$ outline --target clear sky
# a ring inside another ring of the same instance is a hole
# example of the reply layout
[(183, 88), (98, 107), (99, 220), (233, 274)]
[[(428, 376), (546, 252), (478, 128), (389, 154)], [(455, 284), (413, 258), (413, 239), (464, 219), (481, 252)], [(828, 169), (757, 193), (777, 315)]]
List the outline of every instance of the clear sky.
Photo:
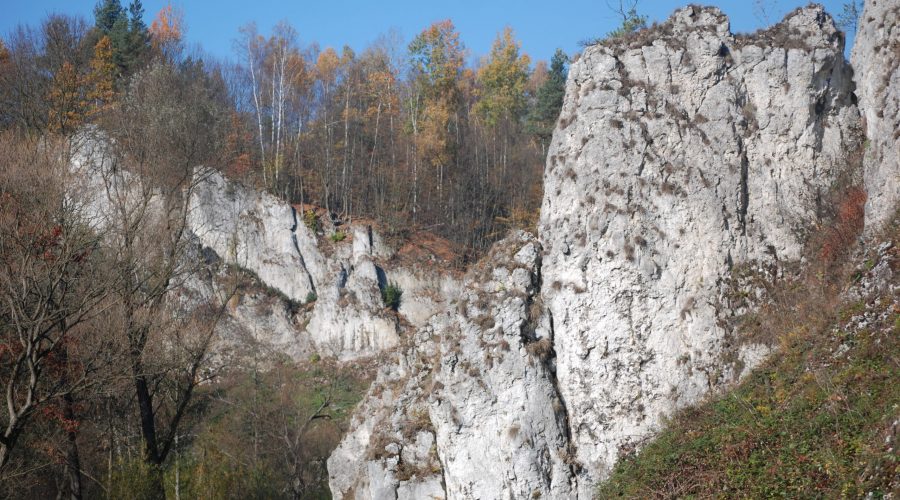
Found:
[[(256, 22), (261, 33), (265, 33), (280, 20), (287, 20), (298, 31), (301, 43), (317, 42), (323, 47), (348, 45), (358, 50), (392, 28), (397, 29), (406, 42), (434, 21), (451, 18), (473, 58), (486, 54), (496, 34), (507, 24), (513, 28), (525, 51), (534, 59), (549, 59), (557, 46), (571, 54), (579, 49), (577, 41), (607, 33), (619, 23), (606, 6), (606, 0), (445, 0), (441, 2), (414, 0), (182, 0), (171, 2), (184, 10), (189, 44), (200, 44), (205, 51), (222, 58), (233, 58), (232, 41), (237, 35), (238, 27), (250, 21)], [(35, 25), (49, 13), (57, 12), (84, 16), (91, 22), (94, 0), (4, 0), (5, 5), (0, 20), (0, 32), (4, 37), (19, 23)], [(755, 13), (753, 0), (710, 0), (709, 4), (718, 6), (730, 17), (734, 33), (752, 31), (764, 24)], [(689, 0), (640, 0), (639, 9), (653, 20), (663, 20), (676, 8), (686, 4)], [(773, 23), (794, 8), (809, 2), (789, 0), (764, 0), (770, 7), (769, 20)], [(168, 0), (144, 0), (147, 24)], [(840, 12), (843, 0), (827, 0), (821, 2), (834, 16)], [(130, 0), (121, 0), (126, 5)]]

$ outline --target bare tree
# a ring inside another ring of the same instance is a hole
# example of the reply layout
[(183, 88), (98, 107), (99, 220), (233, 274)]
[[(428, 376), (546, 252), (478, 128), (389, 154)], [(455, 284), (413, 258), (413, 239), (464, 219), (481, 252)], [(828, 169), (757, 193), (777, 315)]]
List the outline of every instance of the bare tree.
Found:
[(221, 143), (223, 113), (216, 95), (220, 90), (200, 68), (184, 64), (177, 68), (170, 64), (158, 64), (137, 75), (118, 110), (108, 124), (114, 139), (99, 162), (103, 179), (103, 195), (109, 236), (105, 241), (114, 248), (112, 268), (118, 279), (115, 291), (116, 311), (111, 317), (124, 345), (143, 446), (143, 459), (151, 467), (154, 492), (162, 495), (161, 468), (174, 444), (179, 427), (191, 403), (195, 388), (202, 382), (217, 322), (227, 301), (227, 297), (209, 297), (207, 305), (179, 309), (176, 294), (190, 278), (200, 273), (204, 265), (188, 227), (191, 196), (211, 170), (201, 165), (215, 162)]
[(111, 285), (104, 267), (100, 241), (102, 237), (91, 224), (82, 201), (69, 196), (66, 191), (70, 181), (65, 150), (59, 143), (48, 140), (32, 141), (6, 133), (0, 139), (0, 156), (7, 162), (0, 176), (0, 332), (0, 380), (4, 389), (6, 411), (0, 421), (0, 478), (9, 462), (19, 438), (31, 423), (36, 412), (49, 410), (67, 430), (69, 445), (66, 456), (71, 497), (81, 498), (80, 468), (75, 437), (73, 405), (74, 394), (97, 381), (92, 377), (101, 366), (103, 348), (89, 322), (104, 310), (102, 306)]

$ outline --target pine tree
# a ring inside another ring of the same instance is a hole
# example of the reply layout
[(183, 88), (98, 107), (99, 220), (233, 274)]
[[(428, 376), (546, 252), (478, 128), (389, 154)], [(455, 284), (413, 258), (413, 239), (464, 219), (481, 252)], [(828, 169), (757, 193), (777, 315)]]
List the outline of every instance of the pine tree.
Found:
[(143, 19), (144, 13), (144, 9), (140, 0), (133, 0), (130, 4), (128, 9), (129, 13), (129, 30), (127, 54), (129, 69), (133, 69), (140, 64), (149, 47), (150, 37), (148, 28)]
[(95, 25), (101, 36), (109, 37), (112, 47), (112, 58), (118, 69), (118, 75), (125, 76), (132, 74), (140, 64), (149, 45), (149, 32), (143, 20), (144, 9), (140, 0), (133, 0), (129, 5), (128, 9), (123, 8), (119, 0), (103, 0), (95, 9)]
[(567, 76), (567, 68), (568, 56), (558, 48), (551, 60), (551, 66), (545, 83), (538, 90), (534, 107), (531, 111), (529, 118), (529, 132), (536, 136), (543, 147), (547, 145), (551, 137), (562, 106), (565, 90), (565, 84)]
[(109, 35), (112, 31), (116, 23), (125, 13), (123, 8), (118, 0), (103, 0), (95, 7), (94, 11), (96, 28), (104, 35)]

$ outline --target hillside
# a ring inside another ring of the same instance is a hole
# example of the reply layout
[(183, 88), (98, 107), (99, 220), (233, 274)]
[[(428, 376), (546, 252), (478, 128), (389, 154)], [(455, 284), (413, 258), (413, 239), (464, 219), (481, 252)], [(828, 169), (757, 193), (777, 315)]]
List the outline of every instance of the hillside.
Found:
[(833, 498), (885, 498), (900, 491), (900, 452), (896, 446), (900, 430), (900, 313), (900, 230), (896, 217), (888, 224), (891, 228), (830, 273), (811, 273), (768, 310), (779, 318), (767, 333), (778, 342), (770, 357), (735, 388), (670, 417), (659, 436), (645, 444), (638, 453), (626, 453), (597, 493), (600, 498), (666, 498), (734, 496), (745, 498), (761, 498), (775, 496)]

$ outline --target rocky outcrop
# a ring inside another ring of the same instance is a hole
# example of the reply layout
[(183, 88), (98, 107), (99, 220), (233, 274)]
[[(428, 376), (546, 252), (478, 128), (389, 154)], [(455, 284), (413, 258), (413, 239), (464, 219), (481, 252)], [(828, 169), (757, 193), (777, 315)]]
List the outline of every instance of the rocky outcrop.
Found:
[(395, 362), (384, 367), (359, 408), (351, 431), (328, 461), (330, 484), (335, 498), (415, 499), (428, 498), (566, 498), (574, 495), (575, 487), (564, 407), (558, 399), (551, 367), (552, 340), (545, 336), (550, 330), (537, 328), (537, 318), (541, 247), (533, 237), (520, 231), (497, 243), (491, 253), (466, 276), (465, 288), (454, 308), (433, 317), (401, 351)]
[(819, 5), (799, 9), (768, 30), (740, 38), (730, 33), (728, 20), (717, 8), (681, 8), (663, 25), (586, 49), (581, 58), (571, 66), (563, 111), (549, 151), (539, 234), (545, 249), (542, 296), (554, 329), (557, 375), (579, 461), (585, 468), (587, 486), (603, 478), (620, 455), (636, 448), (659, 427), (662, 417), (732, 380), (760, 358), (759, 347), (738, 348), (738, 335), (725, 321), (733, 312), (731, 279), (737, 270), (750, 269), (777, 280), (783, 262), (800, 260), (806, 233), (818, 222), (819, 204), (846, 167), (846, 152), (858, 144), (850, 69), (843, 58), (843, 37)]
[(539, 244), (522, 235), (499, 242), (480, 268), (496, 267), (492, 273), (471, 273), (458, 307), (435, 317), (382, 373), (358, 411), (355, 426), (329, 461), (330, 484), (337, 498), (417, 498), (427, 494), (451, 498), (589, 497), (621, 454), (633, 450), (652, 435), (666, 415), (737, 379), (765, 356), (767, 346), (744, 344), (730, 319), (744, 310), (750, 290), (741, 277), (779, 280), (787, 263), (801, 261), (807, 236), (820, 221), (824, 200), (848, 172), (848, 155), (861, 145), (851, 72), (843, 57), (843, 37), (820, 6), (798, 9), (773, 28), (748, 36), (734, 36), (719, 9), (692, 7), (679, 10), (664, 24), (589, 48), (570, 69), (563, 111), (548, 154), (539, 231), (543, 257), (527, 257)]
[[(302, 358), (311, 352), (345, 361), (368, 356), (396, 347), (405, 329), (421, 326), (458, 292), (458, 284), (451, 273), (417, 268), (417, 263), (404, 263), (369, 224), (353, 223), (337, 227), (325, 217), (304, 216), (298, 209), (270, 195), (228, 180), (214, 171), (196, 182), (190, 213), (190, 227), (203, 246), (210, 248), (228, 263), (251, 272), (261, 284), (286, 298), (297, 309), (288, 322), (277, 319), (285, 314), (283, 306), (263, 321), (273, 329), (262, 328), (262, 337), (271, 339), (283, 351)], [(258, 317), (239, 307), (234, 307), (230, 319), (234, 328), (260, 336)], [(398, 312), (385, 308), (380, 291), (389, 283), (400, 283), (404, 293)], [(245, 297), (239, 297), (239, 305), (244, 305)]]
[[(459, 291), (459, 282), (447, 266), (422, 266), (422, 258), (434, 264), (438, 258), (425, 252), (416, 259), (404, 259), (367, 223), (350, 223), (336, 227), (329, 219), (308, 227), (296, 208), (268, 194), (231, 181), (212, 168), (197, 167), (191, 188), (184, 247), (191, 250), (187, 259), (204, 259), (210, 270), (187, 278), (178, 293), (181, 308), (219, 301), (223, 289), (219, 283), (226, 275), (246, 282), (228, 302), (227, 315), (219, 326), (224, 346), (250, 343), (301, 360), (314, 354), (348, 360), (371, 356), (397, 346), (403, 333), (425, 324), (429, 317), (443, 308)], [(88, 128), (74, 139), (74, 153), (71, 168), (74, 175), (70, 195), (84, 202), (85, 218), (99, 230), (112, 235), (117, 232), (104, 230), (119, 223), (121, 210), (147, 214), (135, 219), (144, 224), (165, 224), (162, 196), (135, 174), (117, 164), (108, 137), (96, 128)], [(399, 283), (404, 292), (398, 312), (386, 308), (380, 292), (389, 283)], [(152, 240), (140, 244), (154, 245)]]
[(855, 73), (856, 91), (868, 139), (864, 162), (864, 175), (868, 198), (866, 206), (866, 221), (867, 233), (872, 235), (893, 219), (900, 198), (900, 2), (893, 0), (866, 1), (860, 20), (851, 59)]

